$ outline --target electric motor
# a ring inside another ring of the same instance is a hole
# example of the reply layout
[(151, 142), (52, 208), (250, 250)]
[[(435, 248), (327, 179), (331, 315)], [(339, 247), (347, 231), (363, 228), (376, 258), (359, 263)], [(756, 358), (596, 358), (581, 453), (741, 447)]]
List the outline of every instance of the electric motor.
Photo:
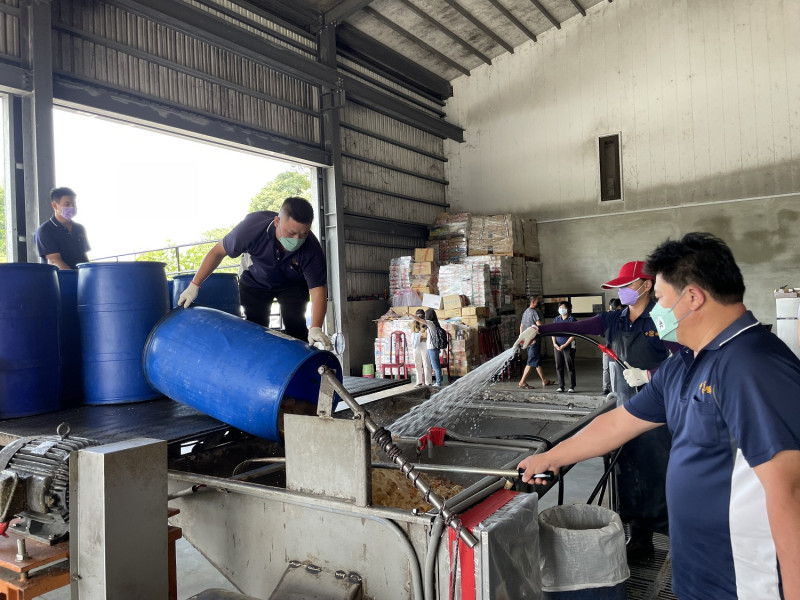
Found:
[(45, 543), (53, 544), (65, 539), (69, 531), (69, 460), (71, 452), (97, 444), (90, 439), (69, 436), (69, 427), (63, 423), (58, 427), (56, 436), (38, 436), (22, 438), (4, 447), (0, 453), (0, 523), (8, 523), (14, 516), (21, 519), (9, 528), (19, 535), (32, 538)]

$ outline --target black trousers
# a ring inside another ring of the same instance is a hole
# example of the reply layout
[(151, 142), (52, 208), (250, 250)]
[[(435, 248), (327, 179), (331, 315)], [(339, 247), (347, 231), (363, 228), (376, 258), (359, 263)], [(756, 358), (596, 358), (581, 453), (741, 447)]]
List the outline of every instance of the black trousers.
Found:
[(275, 299), (279, 302), (285, 333), (306, 343), (308, 336), (305, 314), (309, 299), (309, 289), (304, 280), (299, 284), (279, 290), (271, 290), (239, 284), (240, 301), (247, 320), (256, 323), (265, 327), (269, 327), (270, 310)]
[[(555, 363), (556, 367), (558, 383), (559, 388), (566, 389), (573, 389), (576, 387), (575, 358), (576, 349), (570, 346), (562, 350), (554, 350)], [(569, 386), (564, 385), (565, 381), (564, 372), (565, 366), (569, 373)]]

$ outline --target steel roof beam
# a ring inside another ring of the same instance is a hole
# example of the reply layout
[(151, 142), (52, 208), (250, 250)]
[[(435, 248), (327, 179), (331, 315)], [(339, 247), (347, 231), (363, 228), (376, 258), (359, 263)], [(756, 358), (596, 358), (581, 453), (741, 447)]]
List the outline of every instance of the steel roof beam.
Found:
[(519, 29), (529, 37), (532, 41), (536, 42), (536, 35), (529, 29), (507, 9), (501, 4), (499, 0), (489, 0), (491, 4)]
[(498, 35), (463, 7), (454, 0), (446, 0), (444, 1), (480, 30), (492, 39), (499, 45), (505, 49), (510, 53), (514, 54), (514, 49)]
[(369, 15), (397, 33), (428, 52), (455, 69), (468, 76), (470, 75), (470, 71), (457, 62), (431, 46), (413, 34), (404, 29), (380, 13), (369, 7), (364, 7), (363, 12)]
[[(275, 3), (270, 3), (267, 8), (255, 0), (230, 0), (233, 4), (260, 16), (307, 39), (316, 40), (315, 36), (309, 32), (306, 27), (298, 25), (298, 19), (291, 20), (285, 17), (280, 11), (280, 9), (276, 10)], [(314, 19), (318, 17), (305, 17)]]
[(570, 0), (574, 7), (578, 10), (581, 15), (585, 17), (586, 15), (585, 9), (582, 6), (578, 0)]
[(561, 25), (538, 0), (530, 0), (531, 3), (536, 7), (538, 11), (550, 21), (557, 29), (561, 29)]
[(32, 73), (28, 70), (24, 69), (20, 67), (0, 62), (0, 89), (3, 89), (14, 92), (24, 92), (28, 93), (33, 91), (33, 80)]
[(349, 17), (366, 7), (373, 1), (371, 0), (345, 0), (327, 12), (323, 13), (323, 27), (330, 24), (337, 25), (343, 22)]
[(321, 12), (310, 9), (297, 2), (286, 0), (247, 0), (246, 4), (252, 5), (260, 8), (270, 13), (277, 15), (284, 20), (302, 29), (310, 32), (312, 28), (320, 26), (323, 22), (323, 17)]
[(491, 59), (454, 33), (430, 15), (412, 3), (408, 0), (400, 0), (401, 3), (418, 16), (433, 26), (442, 33), (487, 64), (491, 65)]
[(384, 93), (351, 77), (344, 77), (343, 86), (350, 100), (378, 112), (443, 138), (448, 138), (458, 142), (464, 142), (463, 129), (446, 121), (430, 115), (399, 100), (395, 100)]
[(442, 100), (452, 97), (453, 90), (449, 81), (420, 66), (399, 53), (365, 34), (349, 24), (343, 24), (337, 27), (337, 45), (340, 51), (348, 52), (352, 58), (388, 74), (390, 79), (395, 80), (407, 86), (413, 91), (417, 90), (424, 95), (429, 95)]
[(213, 43), (221, 47), (304, 81), (327, 87), (345, 89), (351, 100), (366, 103), (378, 111), (413, 125), (440, 137), (463, 141), (463, 129), (440, 119), (341, 73), (337, 70), (289, 50), (280, 47), (244, 30), (186, 4), (169, 0), (113, 0), (113, 4), (127, 8), (136, 14), (144, 15), (159, 22)]

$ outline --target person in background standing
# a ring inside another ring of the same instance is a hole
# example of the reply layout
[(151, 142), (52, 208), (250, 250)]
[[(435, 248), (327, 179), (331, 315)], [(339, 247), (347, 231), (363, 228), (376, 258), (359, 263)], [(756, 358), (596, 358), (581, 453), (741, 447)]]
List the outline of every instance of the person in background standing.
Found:
[(440, 348), (436, 347), (435, 342), (436, 338), (442, 336), (446, 339), (446, 333), (441, 327), (434, 309), (428, 308), (424, 314), (424, 319), (428, 330), (427, 341), (426, 343), (432, 368), (435, 375), (435, 382), (432, 387), (440, 387), (442, 383), (442, 374), (440, 362)]
[(427, 348), (427, 342), (422, 337), (426, 331), (427, 327), (424, 320), (425, 313), (421, 308), (415, 312), (415, 321), (412, 325), (411, 346), (414, 353), (414, 359), (417, 382), (416, 386), (419, 387), (423, 385), (430, 386), (432, 383), (432, 367), (429, 354)]
[(54, 212), (54, 216), (40, 226), (35, 233), (35, 240), (42, 263), (55, 265), (60, 269), (75, 269), (78, 263), (88, 262), (87, 252), (91, 249), (87, 240), (85, 228), (72, 220), (77, 213), (76, 193), (68, 187), (59, 187), (52, 190), (50, 194), (51, 202)]
[[(606, 353), (602, 353), (602, 363), (603, 369), (602, 373), (603, 381), (602, 379), (603, 388), (602, 393), (607, 394), (615, 390), (614, 379), (611, 372), (611, 359)], [(609, 312), (614, 311), (622, 310), (622, 302), (617, 298), (612, 298), (609, 302)], [(607, 340), (607, 344), (610, 345), (610, 341)]]
[[(563, 392), (565, 387), (565, 380), (564, 375), (565, 365), (569, 375), (569, 384), (568, 393), (573, 393), (576, 386), (575, 357), (575, 340), (574, 336), (554, 336), (553, 341), (558, 384), (557, 392)], [(577, 321), (571, 314), (572, 304), (568, 301), (560, 301), (558, 307), (559, 316), (554, 319), (553, 323), (557, 324)]]
[[(541, 380), (543, 387), (554, 384), (555, 382), (546, 378), (541, 365), (541, 341), (537, 339), (527, 347), (527, 359), (523, 374), (518, 384), (520, 388), (527, 389), (533, 389), (526, 382), (531, 370), (535, 369)], [(542, 325), (542, 321), (537, 309), (540, 302), (540, 296), (531, 296), (529, 300), (529, 307), (523, 312), (520, 329), (520, 334), (531, 327)]]

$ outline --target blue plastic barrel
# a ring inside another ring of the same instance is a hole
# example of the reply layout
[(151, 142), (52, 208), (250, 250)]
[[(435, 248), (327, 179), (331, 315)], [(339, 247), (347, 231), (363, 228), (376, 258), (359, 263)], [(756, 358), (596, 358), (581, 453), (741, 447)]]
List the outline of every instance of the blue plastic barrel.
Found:
[(12, 418), (40, 414), (61, 409), (60, 388), (59, 330), (60, 312), (59, 290), (56, 267), (52, 265), (17, 263), (0, 264), (0, 418)]
[(278, 418), (282, 403), (317, 405), (320, 385), (319, 367), (325, 365), (334, 369), (341, 381), (341, 365), (332, 353), (318, 350), (301, 341), (277, 335), (258, 325), (217, 310), (202, 307), (176, 308), (154, 328), (144, 348), (144, 373), (151, 385), (168, 397), (191, 406), (238, 429), (269, 440), (280, 441)]
[[(196, 300), (193, 305), (217, 309), (241, 318), (241, 311), (238, 286), (238, 275), (234, 273), (212, 273), (203, 283)], [(172, 303), (173, 308), (178, 306), (178, 301), (181, 294), (190, 284), (195, 273), (177, 275), (173, 278)]]
[(148, 385), (142, 370), (142, 350), (152, 327), (169, 311), (168, 289), (164, 262), (110, 262), (106, 263), (87, 263), (78, 265), (78, 310), (80, 319), (83, 363), (84, 398), (85, 404), (111, 404), (149, 400), (162, 396)]
[(78, 311), (77, 291), (78, 287), (78, 270), (58, 270), (57, 273), (61, 303), (60, 336), (61, 374), (61, 395), (65, 406), (72, 406), (80, 404), (83, 394), (81, 341)]

